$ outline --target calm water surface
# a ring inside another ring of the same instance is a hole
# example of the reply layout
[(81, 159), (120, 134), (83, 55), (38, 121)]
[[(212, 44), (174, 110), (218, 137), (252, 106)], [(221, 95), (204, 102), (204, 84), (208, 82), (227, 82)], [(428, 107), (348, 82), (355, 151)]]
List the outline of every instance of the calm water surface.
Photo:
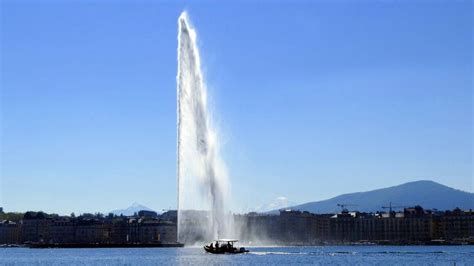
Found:
[(474, 265), (474, 246), (325, 246), (323, 247), (256, 247), (250, 248), (251, 252), (247, 254), (233, 255), (217, 255), (207, 254), (200, 248), (175, 248), (99, 249), (39, 249), (17, 248), (0, 248), (0, 265), (244, 265), (248, 264), (269, 265), (314, 264), (329, 265), (364, 265), (368, 264), (379, 265)]

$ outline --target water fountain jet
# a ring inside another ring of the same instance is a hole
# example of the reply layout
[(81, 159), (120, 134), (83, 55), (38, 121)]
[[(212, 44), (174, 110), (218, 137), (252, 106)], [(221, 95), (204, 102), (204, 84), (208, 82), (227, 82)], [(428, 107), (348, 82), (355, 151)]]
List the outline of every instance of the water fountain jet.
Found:
[(219, 144), (217, 132), (213, 126), (207, 103), (207, 91), (201, 68), (200, 54), (196, 41), (197, 35), (195, 30), (190, 23), (187, 13), (183, 11), (178, 20), (178, 60), (177, 91), (178, 119), (177, 124), (178, 136), (177, 147), (178, 151), (177, 160), (178, 194), (178, 241), (189, 244), (206, 241), (220, 237), (224, 237), (230, 234), (231, 224), (231, 215), (226, 213), (227, 208), (228, 180), (224, 164), (219, 152)]

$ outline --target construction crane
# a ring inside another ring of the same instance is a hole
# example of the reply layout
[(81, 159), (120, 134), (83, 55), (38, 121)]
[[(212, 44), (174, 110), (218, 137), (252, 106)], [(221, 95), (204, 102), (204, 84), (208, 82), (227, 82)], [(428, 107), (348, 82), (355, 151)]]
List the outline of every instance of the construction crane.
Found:
[(337, 206), (341, 207), (343, 213), (344, 212), (348, 212), (348, 209), (345, 207), (350, 206), (359, 206), (356, 204), (347, 204), (339, 203), (341, 204), (337, 204)]
[(389, 213), (392, 213), (392, 209), (403, 208), (407, 208), (407, 206), (393, 206), (391, 201), (389, 204), (389, 206), (382, 206), (382, 209), (389, 209)]

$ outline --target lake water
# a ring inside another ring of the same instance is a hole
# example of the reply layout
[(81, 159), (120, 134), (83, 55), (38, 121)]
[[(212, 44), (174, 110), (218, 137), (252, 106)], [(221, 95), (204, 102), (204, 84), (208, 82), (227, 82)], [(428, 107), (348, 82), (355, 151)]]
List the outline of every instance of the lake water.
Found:
[(319, 246), (317, 247), (258, 247), (248, 248), (252, 251), (248, 254), (232, 255), (219, 255), (207, 254), (200, 248), (162, 248), (86, 249), (39, 249), (17, 248), (0, 248), (0, 265), (224, 265), (261, 264), (272, 265), (277, 264), (286, 265), (295, 264), (348, 265), (364, 265), (368, 264), (379, 265), (474, 265), (474, 246)]

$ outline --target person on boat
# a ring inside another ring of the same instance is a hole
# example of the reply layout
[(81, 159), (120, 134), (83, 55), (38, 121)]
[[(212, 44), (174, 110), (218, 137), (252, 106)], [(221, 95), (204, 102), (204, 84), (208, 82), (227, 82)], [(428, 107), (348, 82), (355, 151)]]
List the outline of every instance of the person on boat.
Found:
[(217, 240), (215, 246), (216, 250), (219, 250), (219, 244)]
[(209, 246), (212, 251), (214, 248), (214, 246), (212, 242)]

